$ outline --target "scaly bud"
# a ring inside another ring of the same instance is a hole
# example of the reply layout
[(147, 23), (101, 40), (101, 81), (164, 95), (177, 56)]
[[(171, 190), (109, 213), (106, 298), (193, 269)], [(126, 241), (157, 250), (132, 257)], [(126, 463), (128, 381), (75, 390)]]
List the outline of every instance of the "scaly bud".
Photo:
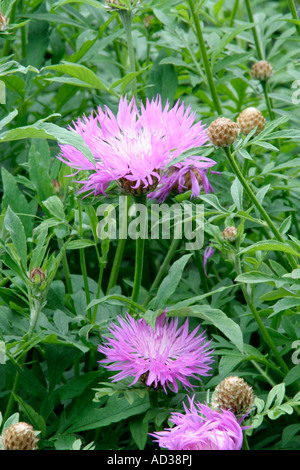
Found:
[(257, 126), (257, 129), (255, 135), (259, 134), (265, 127), (265, 119), (261, 112), (257, 108), (253, 107), (248, 107), (242, 111), (239, 115), (237, 119), (237, 124), (242, 134), (247, 135)]
[(4, 429), (2, 436), (4, 450), (37, 450), (37, 445), (38, 439), (34, 430), (32, 426), (25, 422), (18, 422)]
[(45, 280), (46, 279), (46, 275), (44, 271), (40, 268), (35, 268), (31, 270), (30, 275), (30, 279), (34, 284), (38, 286), (42, 284)]
[(227, 147), (231, 145), (237, 138), (239, 133), (239, 129), (236, 123), (227, 118), (223, 117), (219, 117), (211, 123), (207, 130), (207, 134), (211, 142), (217, 147)]
[(253, 64), (253, 65), (250, 72), (252, 77), (261, 81), (268, 80), (266, 79), (270, 78), (273, 73), (273, 69), (270, 63), (264, 60), (262, 60)]
[(214, 408), (219, 409), (229, 410), (233, 412), (236, 416), (243, 416), (248, 413), (252, 409), (254, 402), (254, 396), (252, 387), (249, 385), (247, 383), (244, 379), (237, 376), (231, 376), (224, 379), (215, 389), (212, 398), (212, 404)]
[(226, 240), (232, 242), (234, 242), (236, 238), (237, 233), (237, 229), (233, 226), (229, 226), (231, 227), (227, 227), (223, 230), (222, 235), (225, 241)]
[(8, 23), (8, 19), (4, 16), (3, 15), (1, 11), (0, 14), (0, 31), (5, 31), (7, 29)]

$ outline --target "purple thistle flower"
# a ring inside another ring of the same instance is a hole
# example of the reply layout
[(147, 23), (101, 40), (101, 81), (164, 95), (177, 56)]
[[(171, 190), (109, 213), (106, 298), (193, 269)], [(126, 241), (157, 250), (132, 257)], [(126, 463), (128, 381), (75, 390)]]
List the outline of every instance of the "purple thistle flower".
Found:
[[(147, 100), (144, 107), (143, 103), (139, 113), (134, 98), (128, 102), (126, 97), (120, 99), (116, 117), (106, 105), (103, 111), (100, 106), (88, 116), (84, 116), (68, 128), (82, 136), (86, 145), (90, 148), (95, 160), (95, 165), (88, 160), (81, 152), (71, 145), (60, 145), (61, 152), (57, 157), (69, 166), (77, 170), (93, 170), (87, 180), (78, 182), (83, 185), (80, 191), (96, 194), (104, 193), (112, 181), (123, 182), (129, 182), (132, 189), (142, 188), (147, 192), (153, 190), (159, 181), (167, 164), (185, 152), (203, 146), (208, 140), (206, 131), (201, 122), (195, 123), (196, 113), (191, 111), (190, 105), (185, 111), (184, 104), (177, 102), (171, 109), (168, 102), (163, 109), (159, 95), (154, 101)], [(212, 160), (203, 158), (200, 163), (199, 157), (192, 157), (195, 167), (203, 171), (216, 163)]]
[(174, 412), (171, 415), (170, 421), (176, 425), (172, 428), (167, 428), (163, 431), (157, 432), (151, 434), (156, 440), (161, 448), (172, 450), (240, 450), (243, 442), (243, 428), (240, 423), (244, 417), (238, 421), (234, 414), (230, 411), (226, 410), (217, 411), (211, 409), (208, 405), (199, 403), (194, 404), (194, 398), (189, 398), (190, 409), (183, 403), (185, 414)]
[(98, 351), (104, 354), (106, 358), (100, 361), (108, 370), (120, 372), (113, 376), (113, 382), (129, 377), (134, 377), (132, 385), (136, 383), (140, 378), (144, 380), (147, 386), (162, 387), (167, 394), (166, 387), (178, 393), (177, 379), (187, 389), (193, 387), (188, 378), (195, 378), (199, 380), (199, 376), (209, 376), (210, 365), (213, 361), (210, 345), (211, 341), (207, 341), (204, 333), (197, 335), (200, 325), (189, 334), (189, 323), (187, 318), (182, 326), (178, 328), (178, 318), (165, 319), (166, 312), (157, 317), (154, 330), (144, 319), (135, 320), (129, 314), (124, 318), (118, 317), (119, 325), (111, 323), (109, 330), (113, 338), (106, 337), (107, 343), (98, 347)]
[(214, 192), (214, 191), (207, 177), (207, 173), (208, 169), (216, 164), (215, 161), (205, 157), (188, 157), (183, 161), (175, 164), (166, 169), (162, 176), (158, 189), (148, 195), (150, 198), (155, 199), (160, 203), (164, 202), (168, 195), (173, 191), (180, 193), (191, 190), (191, 198), (198, 198), (202, 187), (205, 193)]

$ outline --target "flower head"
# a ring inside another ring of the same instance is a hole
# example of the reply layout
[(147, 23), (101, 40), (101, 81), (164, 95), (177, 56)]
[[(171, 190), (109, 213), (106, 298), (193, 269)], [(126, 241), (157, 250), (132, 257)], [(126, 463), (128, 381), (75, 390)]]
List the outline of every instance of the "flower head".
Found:
[(177, 193), (181, 193), (186, 191), (191, 190), (191, 197), (198, 198), (202, 188), (205, 193), (214, 192), (214, 191), (208, 179), (207, 174), (208, 169), (217, 163), (211, 159), (205, 157), (191, 158), (192, 157), (186, 159), (182, 162), (176, 163), (167, 169), (162, 176), (158, 189), (149, 195), (150, 198), (159, 200), (157, 202), (164, 202), (168, 195), (173, 191)]
[(213, 361), (210, 341), (206, 340), (204, 333), (197, 335), (200, 325), (190, 333), (188, 319), (178, 329), (178, 318), (165, 319), (166, 312), (157, 318), (154, 330), (143, 318), (137, 321), (127, 314), (125, 318), (118, 317), (119, 325), (111, 323), (109, 330), (113, 338), (106, 338), (108, 343), (98, 346), (98, 351), (106, 355), (106, 359), (98, 361), (111, 371), (121, 371), (112, 377), (114, 382), (129, 377), (134, 377), (132, 385), (136, 383), (139, 379), (144, 380), (147, 386), (162, 387), (166, 391), (166, 386), (177, 393), (178, 389), (177, 379), (186, 388), (194, 388), (188, 378), (197, 378), (209, 375), (210, 365)]
[(243, 429), (235, 416), (231, 411), (225, 410), (217, 411), (211, 409), (208, 405), (199, 403), (194, 404), (194, 397), (189, 399), (190, 409), (183, 403), (185, 414), (181, 413), (173, 412), (170, 421), (176, 425), (172, 428), (168, 428), (163, 431), (153, 433), (152, 436), (156, 437), (156, 440), (161, 448), (172, 450), (240, 450), (243, 442)]
[[(122, 188), (138, 194), (153, 191), (160, 180), (167, 164), (187, 151), (201, 147), (208, 139), (204, 126), (201, 122), (195, 123), (195, 114), (189, 106), (185, 111), (184, 104), (177, 102), (171, 109), (168, 102), (163, 109), (160, 97), (149, 101), (138, 110), (134, 98), (128, 102), (126, 97), (120, 99), (116, 117), (106, 105), (103, 111), (99, 105), (97, 112), (93, 112), (74, 123), (70, 130), (81, 135), (94, 156), (95, 165), (88, 160), (81, 152), (71, 145), (60, 145), (61, 151), (58, 158), (71, 167), (77, 170), (91, 170), (92, 172), (86, 181), (79, 181), (83, 186), (80, 191), (96, 194), (105, 193), (111, 181), (117, 181)], [(192, 157), (195, 167), (204, 169), (216, 163), (211, 160), (202, 158), (202, 164), (197, 161), (200, 157), (196, 155)]]

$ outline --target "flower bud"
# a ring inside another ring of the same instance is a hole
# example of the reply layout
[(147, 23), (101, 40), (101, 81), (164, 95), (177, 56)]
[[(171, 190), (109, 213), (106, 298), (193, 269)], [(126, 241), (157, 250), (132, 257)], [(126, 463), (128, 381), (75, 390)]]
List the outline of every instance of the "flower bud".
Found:
[(55, 179), (53, 179), (52, 182), (54, 193), (57, 194), (60, 192), (62, 187), (60, 183)]
[(151, 22), (155, 17), (153, 15), (149, 15), (145, 17), (144, 20), (144, 24), (147, 29), (150, 27), (151, 23)]
[[(114, 4), (118, 9), (118, 6), (125, 7), (126, 9), (126, 4), (121, 0), (105, 0), (106, 5), (107, 3), (108, 8), (114, 9)], [(133, 3), (133, 0), (131, 0), (131, 3)]]
[(1, 11), (0, 14), (0, 31), (5, 31), (7, 29), (8, 23), (8, 19), (4, 16), (3, 15)]
[(233, 226), (229, 226), (231, 227), (226, 227), (222, 233), (223, 238), (227, 241), (234, 242), (236, 238), (237, 233), (237, 229)]
[(250, 412), (254, 404), (254, 396), (252, 387), (247, 383), (244, 379), (237, 376), (231, 376), (224, 379), (215, 389), (212, 398), (212, 404), (214, 408), (221, 410), (229, 410), (233, 412), (236, 416), (242, 416)]
[(217, 147), (227, 147), (231, 145), (237, 138), (239, 133), (239, 129), (236, 123), (227, 118), (223, 117), (219, 117), (211, 123), (207, 130), (207, 134), (211, 142)]
[(40, 268), (35, 268), (31, 270), (30, 275), (30, 280), (37, 286), (41, 285), (45, 280), (46, 279), (46, 275), (44, 271)]
[(25, 422), (18, 422), (4, 429), (2, 436), (4, 450), (37, 450), (37, 445), (38, 439), (34, 430), (33, 427)]
[(266, 79), (270, 78), (273, 73), (273, 69), (270, 63), (264, 60), (262, 60), (253, 64), (252, 68), (250, 73), (252, 77), (261, 81), (268, 80)]
[(257, 108), (253, 107), (248, 107), (242, 111), (239, 115), (237, 119), (237, 124), (242, 134), (247, 135), (257, 126), (257, 129), (255, 135), (259, 134), (265, 127), (265, 119), (261, 112)]

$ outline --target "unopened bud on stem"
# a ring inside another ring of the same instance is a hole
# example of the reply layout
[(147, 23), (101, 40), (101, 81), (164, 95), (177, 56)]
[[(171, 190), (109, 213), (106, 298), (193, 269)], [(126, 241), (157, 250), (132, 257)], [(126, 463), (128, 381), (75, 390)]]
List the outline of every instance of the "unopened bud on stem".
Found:
[(237, 138), (239, 133), (239, 129), (236, 123), (229, 119), (224, 117), (219, 117), (211, 123), (207, 130), (207, 134), (211, 142), (217, 147), (227, 147), (231, 145)]

